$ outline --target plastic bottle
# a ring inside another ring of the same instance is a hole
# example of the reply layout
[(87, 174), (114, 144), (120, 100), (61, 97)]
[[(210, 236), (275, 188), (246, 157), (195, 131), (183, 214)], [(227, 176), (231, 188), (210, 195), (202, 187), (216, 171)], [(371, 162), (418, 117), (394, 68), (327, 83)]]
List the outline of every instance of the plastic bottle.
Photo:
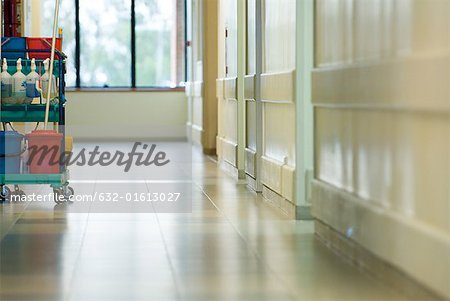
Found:
[[(41, 85), (42, 89), (43, 103), (46, 103), (48, 94), (49, 78), (50, 80), (49, 69), (50, 61), (51, 60), (47, 59), (44, 62), (44, 68), (45, 72), (43, 76), (41, 78)], [(50, 100), (53, 100), (57, 95), (57, 89), (56, 78), (53, 74), (52, 77), (52, 86), (50, 94)]]
[(40, 94), (36, 88), (36, 84), (39, 80), (39, 75), (36, 71), (36, 63), (34, 57), (31, 62), (31, 71), (26, 77), (26, 97), (27, 97), (25, 102), (28, 104), (32, 103), (34, 98), (39, 98)]
[(12, 93), (12, 84), (13, 80), (11, 75), (7, 72), (8, 67), (6, 57), (3, 61), (2, 71), (1, 76), (1, 101), (3, 104), (7, 104), (11, 103)]
[(23, 104), (26, 98), (26, 77), (22, 72), (22, 65), (21, 58), (19, 58), (17, 62), (17, 72), (14, 74), (13, 79), (13, 94), (14, 102), (17, 104)]

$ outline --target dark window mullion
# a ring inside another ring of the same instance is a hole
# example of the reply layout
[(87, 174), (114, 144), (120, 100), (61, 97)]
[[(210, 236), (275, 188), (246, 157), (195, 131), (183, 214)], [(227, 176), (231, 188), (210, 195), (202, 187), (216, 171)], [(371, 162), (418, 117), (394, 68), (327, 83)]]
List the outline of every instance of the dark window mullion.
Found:
[(80, 5), (79, 0), (75, 0), (75, 52), (75, 57), (76, 77), (76, 88), (80, 88), (81, 86), (81, 82), (80, 73), (81, 75), (80, 68)]
[(184, 46), (183, 44), (184, 50), (184, 80), (182, 81), (187, 82), (188, 80), (188, 46), (187, 48), (188, 42), (188, 26), (189, 26), (187, 22), (188, 22), (188, 10), (187, 1), (189, 0), (184, 0)]
[(135, 4), (135, 0), (131, 0), (131, 84), (132, 88), (136, 88), (136, 27), (136, 23)]

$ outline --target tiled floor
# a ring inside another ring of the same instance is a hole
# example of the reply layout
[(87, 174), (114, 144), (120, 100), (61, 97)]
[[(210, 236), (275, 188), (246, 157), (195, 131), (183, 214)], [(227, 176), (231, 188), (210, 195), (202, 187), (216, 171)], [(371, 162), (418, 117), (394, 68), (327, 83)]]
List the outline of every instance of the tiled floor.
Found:
[[(232, 301), (335, 300), (408, 300), (404, 296), (365, 275), (336, 256), (314, 238), (312, 222), (292, 222), (264, 203), (262, 199), (218, 169), (214, 162), (194, 152), (193, 159), (193, 212), (173, 214), (151, 213), (144, 214), (84, 213), (74, 213), (69, 205), (7, 203), (0, 206), (1, 238), (0, 301), (20, 300), (33, 301), (69, 300), (78, 301), (182, 300), (203, 301), (228, 300)], [(73, 185), (79, 194), (99, 190), (99, 170), (94, 181), (78, 182)], [(123, 184), (122, 188), (134, 191), (148, 191), (145, 183)], [(71, 171), (76, 179), (86, 179), (94, 174), (80, 169)], [(27, 187), (27, 192), (45, 191), (48, 187)]]

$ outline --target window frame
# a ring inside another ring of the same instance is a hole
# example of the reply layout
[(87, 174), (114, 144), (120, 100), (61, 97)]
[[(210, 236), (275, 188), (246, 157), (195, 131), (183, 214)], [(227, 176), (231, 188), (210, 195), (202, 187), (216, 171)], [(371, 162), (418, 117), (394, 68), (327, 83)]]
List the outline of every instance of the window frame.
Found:
[[(183, 57), (182, 61), (177, 61), (177, 68), (182, 68), (178, 70), (181, 75), (176, 86), (175, 87), (163, 86), (136, 86), (136, 12), (135, 8), (136, 0), (131, 0), (131, 13), (130, 17), (131, 29), (131, 37), (130, 41), (131, 45), (131, 68), (130, 72), (131, 84), (130, 86), (122, 86), (102, 87), (81, 85), (81, 38), (80, 15), (80, 0), (74, 0), (75, 4), (75, 63), (76, 79), (74, 87), (67, 87), (67, 90), (72, 92), (81, 91), (89, 91), (96, 92), (101, 91), (124, 92), (137, 92), (141, 91), (148, 92), (184, 91), (185, 87), (179, 83), (186, 82), (187, 78), (187, 66), (188, 62), (187, 53), (187, 17), (187, 0), (174, 0), (176, 3), (176, 10), (177, 18), (182, 17), (183, 30), (181, 31), (183, 35), (181, 44), (177, 42), (177, 52), (183, 52)], [(182, 6), (182, 10), (179, 10), (180, 3)], [(178, 20), (176, 26), (179, 26)]]

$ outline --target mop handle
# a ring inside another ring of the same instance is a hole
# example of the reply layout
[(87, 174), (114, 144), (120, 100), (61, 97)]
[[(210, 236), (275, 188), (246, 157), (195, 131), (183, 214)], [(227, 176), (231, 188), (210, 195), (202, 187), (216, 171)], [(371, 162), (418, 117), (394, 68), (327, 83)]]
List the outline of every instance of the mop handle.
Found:
[(51, 56), (50, 60), (49, 79), (48, 90), (46, 106), (45, 117), (45, 122), (44, 129), (47, 130), (48, 124), (50, 105), (50, 98), (52, 87), (53, 74), (54, 64), (54, 60), (56, 45), (56, 39), (58, 23), (59, 11), (59, 0), (55, 0), (55, 13), (54, 17), (53, 34), (52, 39)]

